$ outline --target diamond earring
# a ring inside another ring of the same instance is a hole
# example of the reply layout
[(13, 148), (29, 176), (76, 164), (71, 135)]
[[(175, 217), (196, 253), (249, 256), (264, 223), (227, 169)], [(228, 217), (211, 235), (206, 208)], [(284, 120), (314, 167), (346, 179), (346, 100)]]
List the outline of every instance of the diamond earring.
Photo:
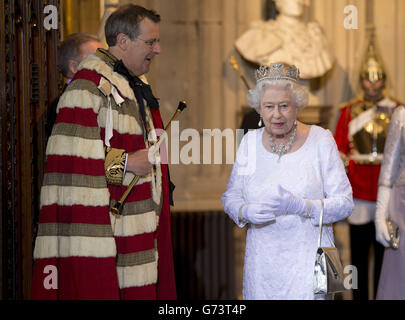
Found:
[(260, 119), (258, 123), (258, 127), (261, 127), (262, 125), (262, 118), (260, 115)]

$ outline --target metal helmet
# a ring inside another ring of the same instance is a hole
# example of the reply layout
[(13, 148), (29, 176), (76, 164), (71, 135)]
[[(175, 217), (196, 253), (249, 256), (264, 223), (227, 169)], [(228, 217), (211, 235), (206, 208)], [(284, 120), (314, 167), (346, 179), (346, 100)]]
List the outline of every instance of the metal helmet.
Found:
[(379, 80), (386, 78), (386, 72), (385, 72), (382, 60), (378, 52), (375, 40), (374, 32), (372, 32), (370, 36), (369, 42), (366, 51), (361, 67), (360, 74), (360, 80), (368, 80), (373, 83)]

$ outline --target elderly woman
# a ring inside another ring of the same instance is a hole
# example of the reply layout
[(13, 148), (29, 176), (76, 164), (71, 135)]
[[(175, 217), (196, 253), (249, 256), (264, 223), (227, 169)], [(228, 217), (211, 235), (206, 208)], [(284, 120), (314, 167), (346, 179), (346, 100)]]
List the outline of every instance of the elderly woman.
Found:
[(309, 126), (297, 121), (297, 112), (307, 104), (308, 96), (307, 90), (296, 83), (299, 77), (299, 71), (293, 66), (288, 68), (282, 64), (271, 64), (270, 68), (262, 66), (256, 73), (257, 83), (254, 89), (249, 90), (248, 97), (249, 103), (260, 115), (265, 127), (248, 132), (241, 141), (226, 191), (222, 197), (224, 210), (240, 228), (248, 224), (244, 268), (243, 299), (308, 299), (329, 298), (322, 296), (315, 296), (313, 292), (314, 266), (316, 254), (322, 200), (324, 205), (322, 246), (332, 246), (333, 232), (331, 224), (349, 216), (353, 208), (352, 191), (331, 132), (315, 125)]

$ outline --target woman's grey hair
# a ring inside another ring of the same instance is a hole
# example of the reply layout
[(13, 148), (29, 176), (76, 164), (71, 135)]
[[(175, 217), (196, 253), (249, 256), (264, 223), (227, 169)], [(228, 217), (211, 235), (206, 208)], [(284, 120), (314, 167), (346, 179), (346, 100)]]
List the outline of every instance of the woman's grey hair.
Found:
[(249, 90), (247, 96), (248, 101), (251, 106), (260, 114), (260, 105), (263, 94), (265, 89), (269, 87), (275, 87), (284, 89), (288, 91), (292, 99), (293, 104), (299, 109), (303, 108), (308, 104), (309, 94), (307, 89), (303, 86), (297, 83), (287, 80), (275, 80), (265, 79), (258, 82), (254, 88)]
[(106, 22), (105, 29), (105, 35), (107, 44), (111, 47), (116, 45), (116, 39), (118, 34), (122, 33), (128, 36), (133, 41), (139, 34), (139, 24), (144, 18), (148, 18), (152, 21), (156, 23), (160, 23), (160, 15), (153, 11), (137, 5), (131, 4), (127, 4), (122, 6), (121, 6), (109, 16)]

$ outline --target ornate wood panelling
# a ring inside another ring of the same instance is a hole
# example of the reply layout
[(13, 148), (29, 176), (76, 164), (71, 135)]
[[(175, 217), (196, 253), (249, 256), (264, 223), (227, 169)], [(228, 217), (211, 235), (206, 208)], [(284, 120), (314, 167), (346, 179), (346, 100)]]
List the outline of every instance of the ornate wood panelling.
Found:
[(2, 221), (2, 286), (3, 298), (8, 299), (28, 298), (31, 284), (33, 242), (39, 209), (39, 197), (45, 161), (45, 143), (44, 122), (48, 104), (58, 93), (59, 76), (56, 67), (56, 48), (59, 37), (59, 30), (52, 29), (48, 31), (43, 27), (45, 5), (54, 5), (58, 10), (59, 0), (16, 0), (14, 1), (1, 1), (0, 9), (1, 35), (0, 77), (1, 91), (1, 165), (2, 203), (1, 207)]

